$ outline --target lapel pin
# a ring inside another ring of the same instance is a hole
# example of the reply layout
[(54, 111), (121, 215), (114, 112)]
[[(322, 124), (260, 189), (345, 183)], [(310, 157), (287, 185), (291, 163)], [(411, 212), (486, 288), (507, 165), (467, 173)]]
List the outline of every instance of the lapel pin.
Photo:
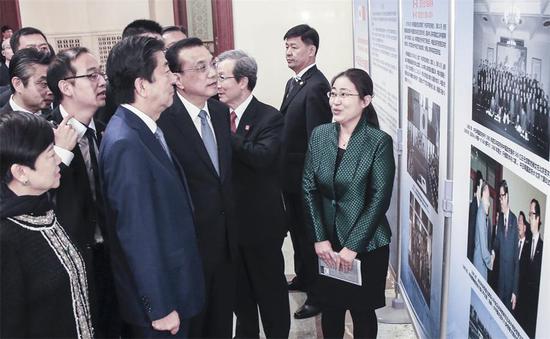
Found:
[(249, 131), (251, 126), (249, 125), (245, 125), (245, 129), (244, 127), (245, 131)]

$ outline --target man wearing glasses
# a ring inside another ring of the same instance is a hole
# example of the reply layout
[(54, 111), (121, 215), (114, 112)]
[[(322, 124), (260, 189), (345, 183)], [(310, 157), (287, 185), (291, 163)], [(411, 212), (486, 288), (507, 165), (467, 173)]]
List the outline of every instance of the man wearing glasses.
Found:
[(300, 290), (307, 293), (306, 303), (293, 314), (296, 319), (302, 319), (317, 315), (320, 311), (316, 305), (314, 287), (318, 269), (312, 233), (307, 227), (305, 221), (305, 212), (302, 199), (302, 174), (309, 137), (313, 129), (321, 124), (330, 122), (332, 117), (327, 94), (330, 90), (330, 86), (326, 78), (316, 66), (316, 56), (319, 46), (319, 36), (316, 30), (307, 25), (303, 24), (290, 28), (284, 36), (285, 44), (285, 54), (288, 67), (296, 74), (287, 83), (283, 100), (280, 111), (284, 117), (284, 124), (282, 145), (281, 170), (283, 195), (294, 251), (294, 264), (296, 276), (289, 284), (289, 290)]
[(164, 132), (167, 142), (175, 157), (183, 166), (193, 202), (199, 247), (203, 263), (205, 277), (206, 297), (205, 310), (191, 320), (189, 337), (206, 338), (230, 338), (232, 334), (232, 319), (235, 278), (236, 231), (233, 216), (232, 179), (231, 168), (231, 145), (228, 107), (217, 101), (209, 98), (217, 93), (217, 71), (211, 54), (199, 38), (189, 38), (177, 42), (167, 50), (166, 55), (170, 69), (176, 76), (176, 90), (172, 106), (162, 113), (158, 123)]
[(515, 305), (517, 293), (517, 286), (514, 282), (514, 277), (518, 268), (518, 243), (519, 235), (516, 215), (510, 210), (509, 199), (509, 189), (506, 180), (502, 180), (499, 189), (499, 195), (501, 211), (498, 217), (496, 235), (493, 245), (495, 256), (495, 261), (498, 262), (497, 271), (496, 292), (502, 302), (511, 313)]
[(118, 337), (118, 315), (110, 265), (104, 246), (104, 235), (105, 221), (103, 196), (99, 181), (98, 162), (98, 150), (104, 125), (93, 118), (97, 109), (105, 105), (105, 75), (101, 71), (98, 61), (86, 48), (78, 47), (62, 51), (53, 60), (49, 67), (47, 77), (48, 85), (60, 105), (52, 113), (52, 120), (59, 125), (64, 121), (73, 128), (77, 136), (77, 142), (72, 150), (74, 158), (69, 167), (62, 166), (61, 186), (56, 190), (56, 214), (81, 251), (91, 274), (89, 281), (92, 293), (91, 300), (95, 331), (98, 337)]

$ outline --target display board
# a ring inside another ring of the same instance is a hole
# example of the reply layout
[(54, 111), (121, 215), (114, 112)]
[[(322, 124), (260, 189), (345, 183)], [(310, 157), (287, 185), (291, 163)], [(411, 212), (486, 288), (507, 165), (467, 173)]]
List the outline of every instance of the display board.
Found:
[(455, 134), (454, 167), (455, 209), (453, 214), (452, 237), (453, 241), (449, 300), (448, 337), (501, 338), (546, 337), (550, 330), (550, 312), (549, 304), (550, 296), (550, 255), (543, 249), (544, 237), (550, 215), (548, 201), (550, 189), (549, 134), (550, 125), (548, 96), (550, 91), (550, 28), (550, 11), (536, 1), (507, 2), (487, 0), (480, 1), (456, 2), (456, 30), (464, 39), (456, 39), (455, 54)]
[(353, 0), (353, 37), (354, 59), (354, 67), (362, 69), (368, 72), (369, 70), (369, 31), (368, 20), (369, 16), (368, 7), (368, 0)]
[[(394, 142), (394, 152), (396, 164), (398, 163), (399, 138), (398, 134), (399, 122), (399, 69), (398, 0), (371, 0), (369, 5), (370, 11), (369, 21), (370, 47), (370, 72), (374, 85), (374, 91), (373, 104), (376, 110), (381, 129), (390, 135)], [(397, 271), (397, 260), (398, 246), (397, 235), (399, 203), (398, 192), (398, 177), (396, 174), (391, 203), (387, 215), (393, 236), (390, 246), (390, 264)]]
[(420, 326), (419, 331), (423, 336), (437, 337), (439, 333), (443, 247), (443, 216), (441, 204), (442, 184), (446, 171), (447, 120), (448, 38), (448, 3), (444, 1), (402, 1), (401, 31), (402, 39), (401, 68), (402, 72), (401, 103), (403, 111), (402, 125), (405, 135), (401, 188), (401, 210), (409, 212), (401, 214), (402, 235), (401, 250), (402, 268), (401, 277), (407, 299)]

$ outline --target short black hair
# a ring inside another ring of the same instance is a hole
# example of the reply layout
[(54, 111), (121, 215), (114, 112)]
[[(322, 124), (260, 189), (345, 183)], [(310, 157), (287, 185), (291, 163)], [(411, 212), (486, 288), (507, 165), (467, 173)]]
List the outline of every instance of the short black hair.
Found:
[(181, 32), (187, 36), (188, 34), (186, 27), (173, 25), (174, 26), (167, 26), (162, 29), (161, 35), (163, 35), (166, 33), (174, 31), (179, 31)]
[(538, 230), (540, 231), (540, 227), (542, 223), (541, 210), (540, 205), (537, 199), (533, 198), (531, 201), (531, 204), (534, 204), (535, 216), (539, 218)]
[(183, 49), (194, 47), (204, 46), (204, 45), (201, 39), (194, 37), (190, 37), (192, 38), (187, 38), (179, 41), (173, 44), (166, 52), (166, 57), (170, 70), (175, 73), (181, 72), (181, 67), (178, 56), (180, 51)]
[(162, 26), (155, 21), (146, 19), (139, 19), (132, 22), (125, 27), (122, 33), (122, 38), (128, 37), (130, 36), (143, 34), (145, 33), (162, 34)]
[(154, 53), (163, 51), (164, 45), (162, 41), (155, 38), (144, 36), (131, 36), (123, 39), (113, 47), (109, 54), (106, 65), (106, 71), (112, 91), (115, 95), (115, 100), (116, 104), (132, 103), (135, 101), (134, 92), (134, 81), (138, 78), (145, 79), (150, 82), (154, 82), (153, 73), (157, 65)]
[(49, 66), (47, 74), (47, 79), (48, 87), (52, 92), (56, 101), (60, 102), (63, 97), (63, 95), (59, 88), (59, 81), (71, 76), (76, 76), (76, 69), (71, 65), (82, 53), (90, 53), (88, 49), (84, 47), (74, 47), (72, 48), (66, 49), (58, 53), (52, 61)]
[(30, 35), (39, 34), (43, 36), (47, 43), (47, 39), (43, 32), (36, 28), (32, 27), (24, 27), (14, 32), (10, 40), (10, 45), (14, 53), (18, 50), (20, 45), (20, 41), (19, 41), (22, 36)]
[(302, 41), (307, 45), (315, 45), (316, 49), (315, 53), (316, 55), (319, 48), (319, 35), (317, 31), (313, 28), (306, 24), (303, 24), (292, 27), (285, 33), (283, 40), (287, 40), (289, 38), (300, 37)]
[(29, 79), (32, 75), (32, 68), (35, 64), (48, 66), (51, 62), (51, 58), (50, 54), (37, 50), (33, 48), (25, 48), (16, 52), (13, 56), (10, 62), (9, 69), (10, 83), (10, 87), (13, 93), (15, 93), (15, 89), (11, 81), (14, 77), (18, 77), (26, 88)]
[(9, 25), (3, 25), (0, 30), (2, 34), (9, 30), (13, 30), (12, 29)]
[(483, 176), (481, 171), (479, 170), (477, 170), (475, 175), (474, 190), (473, 189), (474, 194), (476, 193), (480, 184), (483, 179)]
[[(508, 195), (507, 200), (509, 203), (509, 197), (508, 192), (509, 194), (509, 188), (506, 180), (504, 178), (500, 183), (499, 187), (503, 188), (504, 194)], [(500, 192), (499, 193), (500, 195)]]
[(14, 179), (11, 173), (11, 166), (14, 164), (24, 165), (34, 169), (36, 160), (41, 153), (49, 147), (54, 141), (53, 129), (46, 120), (39, 116), (27, 112), (15, 111), (10, 111), (0, 115), (0, 179), (3, 183), (8, 184)]

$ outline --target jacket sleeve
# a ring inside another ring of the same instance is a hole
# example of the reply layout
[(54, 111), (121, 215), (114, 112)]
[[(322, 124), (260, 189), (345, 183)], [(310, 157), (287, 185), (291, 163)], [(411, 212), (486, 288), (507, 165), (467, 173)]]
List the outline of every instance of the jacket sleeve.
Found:
[(5, 338), (20, 337), (27, 337), (26, 328), (26, 321), (29, 315), (25, 311), (27, 304), (24, 288), (25, 284), (22, 268), (16, 246), (8, 239), (2, 239), (0, 250), (1, 267), (0, 276), (0, 288), (1, 292), (0, 299), (0, 337)]
[(124, 140), (113, 144), (111, 148), (104, 151), (104, 164), (109, 164), (103, 167), (105, 195), (110, 206), (115, 211), (116, 217), (115, 232), (132, 275), (143, 306), (144, 313), (153, 321), (168, 315), (175, 307), (170, 288), (165, 276), (166, 268), (161, 252), (162, 244), (158, 236), (158, 232), (163, 226), (158, 223), (153, 201), (158, 195), (154, 189), (155, 181), (149, 170), (148, 158), (143, 155), (143, 150)]
[(375, 234), (381, 221), (389, 207), (391, 199), (393, 185), (395, 172), (395, 165), (393, 153), (393, 145), (391, 137), (386, 135), (380, 142), (375, 152), (370, 174), (369, 183), (367, 187), (365, 205), (357, 221), (343, 245), (348, 248), (356, 252), (361, 252), (366, 250), (368, 244)]
[(493, 269), (490, 265), (491, 258), (491, 254), (486, 246), (487, 242), (487, 229), (485, 223), (486, 217), (483, 216), (484, 212), (481, 204), (478, 208), (476, 223), (475, 234), (476, 238), (475, 242), (475, 246), (479, 248), (482, 259), (488, 269)]
[(322, 222), (322, 204), (321, 200), (322, 198), (318, 190), (317, 183), (315, 177), (315, 171), (314, 152), (321, 151), (317, 149), (319, 144), (316, 141), (318, 133), (314, 130), (308, 146), (308, 150), (306, 154), (302, 183), (304, 198), (304, 205), (307, 225), (312, 228), (316, 242), (328, 240), (325, 228)]
[(284, 122), (281, 114), (277, 112), (263, 126), (257, 126), (263, 129), (252, 139), (248, 139), (241, 135), (236, 134), (232, 134), (231, 139), (234, 156), (253, 168), (262, 169), (270, 166), (274, 166), (278, 157), (281, 143), (281, 134)]

